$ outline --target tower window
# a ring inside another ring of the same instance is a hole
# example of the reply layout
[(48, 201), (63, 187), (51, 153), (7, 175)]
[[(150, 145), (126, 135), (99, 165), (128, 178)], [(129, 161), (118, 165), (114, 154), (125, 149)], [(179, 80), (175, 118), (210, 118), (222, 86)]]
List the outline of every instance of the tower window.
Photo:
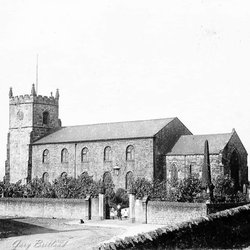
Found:
[(134, 147), (131, 145), (129, 145), (126, 150), (126, 159), (127, 161), (131, 161), (134, 160)]
[(61, 152), (61, 162), (63, 163), (67, 163), (68, 161), (68, 151), (65, 147)]
[(112, 160), (111, 156), (112, 150), (111, 152), (111, 147), (107, 146), (104, 150), (104, 161), (111, 161)]
[(49, 123), (49, 112), (45, 111), (43, 114), (43, 123), (44, 125), (48, 125)]
[(86, 147), (82, 149), (81, 156), (81, 162), (88, 162), (88, 152), (89, 152), (87, 147)]
[(42, 161), (44, 163), (48, 163), (49, 161), (49, 150), (45, 149), (43, 152)]

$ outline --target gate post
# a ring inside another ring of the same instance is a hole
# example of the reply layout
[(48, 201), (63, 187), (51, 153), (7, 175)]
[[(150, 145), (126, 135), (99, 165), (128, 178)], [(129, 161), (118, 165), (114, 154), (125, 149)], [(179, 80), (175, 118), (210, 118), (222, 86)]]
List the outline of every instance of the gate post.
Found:
[(102, 220), (104, 219), (104, 194), (99, 193), (99, 219)]
[(141, 223), (147, 224), (147, 204), (149, 196), (148, 198), (148, 196), (144, 196), (142, 200), (143, 214), (144, 215), (143, 218), (143, 222)]
[(135, 221), (135, 194), (130, 193), (129, 196), (129, 214), (130, 220), (133, 224)]
[(85, 220), (91, 220), (91, 199), (90, 195), (87, 195), (85, 199), (86, 203), (85, 208), (86, 213), (85, 218)]

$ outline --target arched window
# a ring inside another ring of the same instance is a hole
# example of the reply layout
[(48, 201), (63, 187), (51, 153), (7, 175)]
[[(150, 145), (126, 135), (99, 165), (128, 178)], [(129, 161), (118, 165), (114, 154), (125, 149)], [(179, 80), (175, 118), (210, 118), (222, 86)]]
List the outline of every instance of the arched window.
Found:
[(129, 172), (127, 172), (125, 179), (125, 189), (130, 189), (132, 186), (133, 178), (133, 174), (130, 170)]
[(84, 177), (85, 177), (89, 176), (87, 171), (83, 171), (85, 172), (82, 172), (80, 176), (83, 178)]
[(49, 150), (45, 149), (43, 152), (42, 158), (42, 162), (44, 163), (48, 163), (49, 161)]
[(67, 177), (67, 173), (66, 172), (62, 172), (61, 175), (62, 178), (66, 178)]
[(45, 172), (42, 177), (42, 179), (44, 183), (48, 183), (49, 181), (49, 174), (46, 172)]
[(61, 162), (63, 163), (67, 163), (68, 161), (68, 151), (65, 147), (61, 152)]
[(48, 125), (49, 123), (49, 112), (45, 111), (44, 113), (43, 111), (43, 124)]
[(129, 145), (126, 150), (126, 159), (127, 161), (131, 161), (134, 160), (134, 147), (131, 145)]
[(178, 179), (178, 173), (176, 164), (175, 163), (171, 165), (170, 174), (170, 178), (171, 182), (176, 182)]
[(81, 162), (88, 162), (88, 153), (89, 151), (87, 147), (86, 147), (82, 149), (81, 154)]
[(105, 189), (109, 187), (109, 185), (111, 185), (113, 183), (111, 173), (109, 172), (105, 172), (103, 176), (103, 181), (104, 187)]
[(112, 160), (112, 156), (111, 153), (112, 155), (111, 147), (107, 146), (104, 150), (104, 161), (111, 161)]

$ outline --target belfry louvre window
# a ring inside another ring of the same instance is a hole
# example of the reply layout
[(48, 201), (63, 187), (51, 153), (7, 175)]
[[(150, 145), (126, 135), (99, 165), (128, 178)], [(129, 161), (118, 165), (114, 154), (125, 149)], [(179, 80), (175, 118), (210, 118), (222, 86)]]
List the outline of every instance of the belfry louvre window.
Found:
[(89, 151), (87, 147), (84, 147), (81, 152), (81, 162), (88, 162), (88, 157)]
[(42, 162), (44, 163), (48, 163), (49, 161), (49, 150), (45, 149), (43, 152), (42, 158)]
[(111, 147), (107, 146), (104, 150), (104, 161), (111, 161), (112, 159), (112, 154)]
[(63, 163), (67, 163), (68, 161), (68, 151), (65, 147), (61, 152), (61, 162)]
[(43, 124), (48, 125), (49, 123), (49, 112), (45, 111), (44, 113), (43, 111)]
[(131, 161), (134, 160), (134, 147), (131, 145), (129, 145), (126, 150), (126, 159), (127, 161)]

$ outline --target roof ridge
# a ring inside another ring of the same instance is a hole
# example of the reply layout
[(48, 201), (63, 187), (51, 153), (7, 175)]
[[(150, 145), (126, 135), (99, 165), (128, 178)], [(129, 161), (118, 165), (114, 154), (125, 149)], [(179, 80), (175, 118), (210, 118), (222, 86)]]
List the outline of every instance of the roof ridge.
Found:
[(135, 122), (133, 123), (137, 122), (141, 122), (163, 120), (172, 120), (176, 118), (177, 117), (172, 117), (168, 118), (160, 118), (152, 119), (136, 120), (124, 121), (112, 122), (108, 122), (92, 123), (88, 124), (76, 125), (62, 126), (61, 128), (77, 127), (86, 126), (100, 125), (109, 124), (113, 124), (126, 123)]
[(233, 133), (231, 132), (227, 132), (229, 133), (220, 133), (206, 134), (202, 134), (188, 135), (181, 135), (181, 137), (194, 136), (192, 137), (199, 136), (208, 136), (223, 135), (229, 135)]

